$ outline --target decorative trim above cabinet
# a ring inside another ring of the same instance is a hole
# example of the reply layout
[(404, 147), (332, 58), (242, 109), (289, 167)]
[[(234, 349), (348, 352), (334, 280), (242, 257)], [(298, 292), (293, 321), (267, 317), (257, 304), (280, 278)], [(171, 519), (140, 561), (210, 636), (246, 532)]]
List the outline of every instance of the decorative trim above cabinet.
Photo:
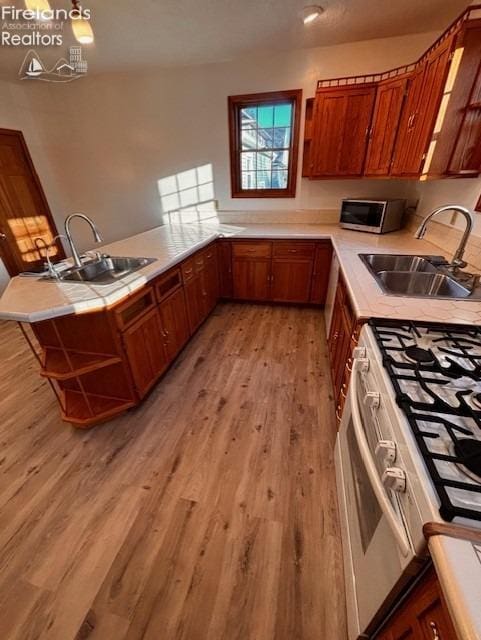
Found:
[(381, 178), (391, 177), (422, 178), (477, 177), (481, 172), (481, 24), (481, 3), (466, 9), (416, 62), (380, 73), (318, 80), (315, 98), (307, 99), (306, 106), (302, 176), (311, 179), (325, 179), (358, 177)]

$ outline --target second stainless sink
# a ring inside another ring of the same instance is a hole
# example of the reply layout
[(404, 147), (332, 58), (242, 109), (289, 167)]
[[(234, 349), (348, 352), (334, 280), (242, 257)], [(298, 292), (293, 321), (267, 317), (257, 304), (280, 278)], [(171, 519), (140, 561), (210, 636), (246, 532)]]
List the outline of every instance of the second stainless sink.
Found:
[(81, 267), (74, 267), (62, 273), (60, 277), (61, 281), (70, 281), (103, 285), (111, 284), (128, 275), (150, 264), (156, 260), (155, 258), (123, 257), (104, 256), (99, 259), (85, 264)]
[(469, 296), (471, 291), (447, 275), (439, 273), (388, 271), (381, 271), (378, 275), (379, 280), (383, 283), (387, 291), (394, 294), (409, 296), (461, 298), (465, 298)]
[(359, 254), (361, 258), (373, 275), (382, 289), (387, 293), (393, 295), (412, 297), (444, 298), (453, 299), (479, 299), (479, 288), (474, 291), (463, 282), (459, 282), (446, 268), (447, 262), (440, 256), (427, 256), (380, 254)]

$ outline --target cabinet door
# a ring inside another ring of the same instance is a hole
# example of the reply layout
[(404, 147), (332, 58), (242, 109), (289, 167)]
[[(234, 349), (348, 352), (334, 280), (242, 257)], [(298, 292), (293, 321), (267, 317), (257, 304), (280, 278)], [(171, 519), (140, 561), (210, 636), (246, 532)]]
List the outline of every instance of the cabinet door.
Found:
[(190, 335), (186, 304), (184, 294), (184, 290), (180, 288), (160, 303), (159, 308), (161, 327), (164, 339), (166, 353), (170, 363), (186, 343)]
[(197, 274), (184, 283), (184, 287), (185, 297), (187, 309), (189, 325), (191, 334), (193, 334), (205, 318), (205, 305), (203, 292), (204, 292), (203, 278), (202, 274)]
[(220, 240), (218, 243), (218, 262), (219, 284), (219, 294), (221, 298), (232, 298), (233, 294), (232, 262), (232, 242)]
[(262, 259), (240, 259), (234, 259), (233, 266), (233, 282), (234, 298), (248, 300), (267, 300), (270, 296), (270, 260)]
[(271, 284), (271, 299), (275, 301), (294, 302), (302, 303), (309, 302), (310, 295), (313, 264), (312, 260), (295, 260), (289, 261), (288, 259), (274, 258), (272, 263)]
[(367, 137), (371, 121), (376, 89), (369, 84), (362, 87), (345, 88), (333, 90), (322, 90), (317, 93), (315, 101), (314, 126), (311, 155), (311, 177), (348, 176), (362, 176), (367, 146)]
[(326, 300), (332, 256), (332, 246), (330, 242), (325, 242), (317, 244), (312, 279), (312, 284), (310, 298), (310, 302), (317, 304), (324, 304)]
[(126, 330), (123, 334), (123, 339), (136, 388), (140, 397), (143, 397), (167, 367), (168, 361), (164, 346), (162, 330), (159, 313), (155, 308)]
[(422, 68), (417, 70), (412, 79), (401, 124), (399, 138), (396, 148), (395, 157), (392, 170), (392, 175), (408, 176), (416, 176), (421, 173), (424, 160), (434, 128), (435, 121), (439, 108), (448, 72), (454, 40), (452, 35), (431, 52)]
[(402, 108), (406, 93), (407, 79), (403, 78), (380, 83), (377, 92), (372, 125), (369, 136), (369, 143), (364, 174), (368, 176), (386, 176), (390, 173), (395, 141), (399, 126)]
[(205, 308), (204, 312), (207, 317), (210, 313), (216, 305), (219, 297), (219, 277), (218, 268), (217, 247), (214, 245), (207, 250), (204, 255), (205, 259), (204, 282), (205, 304)]

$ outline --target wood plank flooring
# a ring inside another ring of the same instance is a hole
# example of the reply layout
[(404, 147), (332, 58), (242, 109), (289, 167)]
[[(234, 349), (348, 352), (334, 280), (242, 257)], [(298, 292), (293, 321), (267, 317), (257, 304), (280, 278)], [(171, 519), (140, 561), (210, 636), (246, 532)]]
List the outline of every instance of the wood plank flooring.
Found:
[(333, 460), (335, 425), (322, 316), (318, 310), (252, 305), (220, 304), (142, 406), (109, 423), (86, 432), (75, 430), (61, 421), (55, 399), (46, 381), (38, 376), (38, 367), (15, 324), (0, 322), (0, 639), (16, 640), (346, 640), (342, 557)]

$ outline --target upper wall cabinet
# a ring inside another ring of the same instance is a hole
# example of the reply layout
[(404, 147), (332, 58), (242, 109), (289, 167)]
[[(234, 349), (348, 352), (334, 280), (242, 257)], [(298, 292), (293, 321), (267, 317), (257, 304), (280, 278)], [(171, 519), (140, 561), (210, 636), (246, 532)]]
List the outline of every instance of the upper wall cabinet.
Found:
[(373, 177), (397, 176), (409, 178), (478, 175), (481, 170), (481, 9), (474, 6), (469, 8), (455, 21), (417, 62), (382, 73), (363, 76), (339, 78), (319, 81), (315, 99), (306, 103), (306, 134), (304, 142), (303, 167), (302, 175), (314, 179), (368, 176)]
[(353, 177), (362, 176), (368, 136), (376, 92), (376, 86), (365, 85), (361, 87), (347, 87), (318, 91), (315, 99), (313, 119), (313, 139), (311, 149), (311, 160), (310, 173), (311, 177), (334, 177), (338, 176)]

